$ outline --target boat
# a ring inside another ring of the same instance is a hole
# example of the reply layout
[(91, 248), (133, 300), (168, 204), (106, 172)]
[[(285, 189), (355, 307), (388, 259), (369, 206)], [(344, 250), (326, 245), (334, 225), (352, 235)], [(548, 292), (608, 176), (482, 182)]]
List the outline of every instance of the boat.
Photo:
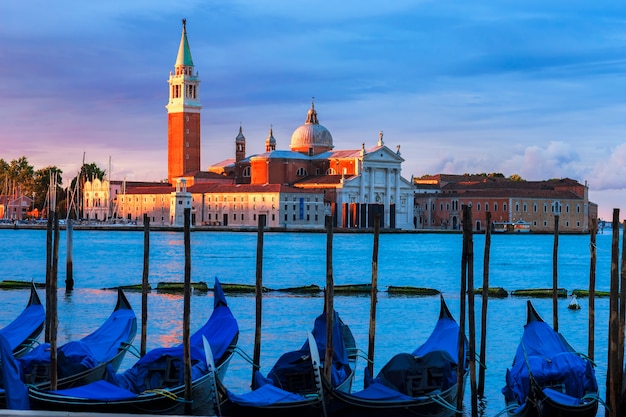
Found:
[[(104, 378), (107, 367), (114, 369), (119, 367), (124, 356), (134, 339), (137, 329), (136, 316), (122, 290), (118, 289), (116, 306), (105, 322), (95, 331), (79, 340), (68, 342), (57, 349), (57, 388), (62, 389), (81, 385)], [(34, 389), (48, 389), (50, 385), (50, 344), (45, 343), (39, 345), (28, 353), (15, 360), (20, 376), (20, 380)], [(4, 393), (0, 393), (0, 407), (5, 408), (8, 403)], [(2, 362), (4, 366), (10, 360), (5, 358)]]
[(25, 308), (16, 319), (0, 330), (0, 333), (6, 340), (13, 353), (14, 357), (18, 358), (30, 351), (36, 342), (44, 327), (45, 317), (45, 312), (35, 287), (34, 283), (31, 283), (29, 300)]
[(253, 390), (242, 394), (235, 394), (218, 381), (218, 389), (223, 399), (221, 406), (222, 416), (295, 416), (302, 417), (326, 415), (326, 390), (347, 392), (351, 389), (357, 357), (354, 338), (350, 329), (335, 311), (333, 331), (333, 356), (330, 381), (326, 380), (320, 370), (325, 364), (319, 359), (325, 357), (326, 347), (326, 326), (327, 316), (324, 311), (315, 321), (311, 335), (300, 349), (284, 353), (277, 361), (269, 373), (264, 377), (258, 369), (254, 374)]
[[(107, 372), (106, 376), (94, 382), (69, 389), (51, 391), (29, 387), (30, 406), (36, 409), (84, 412), (94, 412), (169, 415), (174, 414), (179, 415), (186, 414), (184, 367), (184, 346), (181, 344), (173, 347), (164, 347), (153, 349), (141, 358), (131, 367), (123, 372)], [(230, 309), (218, 280), (216, 278), (214, 289), (214, 309), (206, 323), (190, 337), (190, 347), (192, 368), (191, 401), (192, 413), (201, 415), (214, 414), (214, 409), (218, 401), (213, 396), (215, 380), (223, 379), (237, 343), (239, 332), (238, 325)], [(204, 347), (203, 338), (208, 340), (215, 363), (215, 370), (209, 362)]]
[(596, 417), (599, 399), (598, 386), (592, 361), (586, 356), (576, 352), (563, 337), (542, 320), (530, 301), (527, 301), (527, 322), (511, 368), (506, 371), (506, 384), (502, 391), (505, 399), (506, 411), (510, 417), (557, 417), (561, 416), (576, 417)]
[[(463, 393), (463, 386), (458, 386), (457, 375), (459, 328), (441, 295), (439, 318), (432, 332), (426, 341), (411, 353), (398, 353), (385, 364), (374, 379), (365, 367), (364, 389), (353, 393), (335, 391), (331, 394), (330, 405), (330, 413), (334, 416), (450, 416), (456, 413), (457, 392)], [(465, 381), (468, 372), (467, 339), (465, 339), (465, 362), (462, 367)]]

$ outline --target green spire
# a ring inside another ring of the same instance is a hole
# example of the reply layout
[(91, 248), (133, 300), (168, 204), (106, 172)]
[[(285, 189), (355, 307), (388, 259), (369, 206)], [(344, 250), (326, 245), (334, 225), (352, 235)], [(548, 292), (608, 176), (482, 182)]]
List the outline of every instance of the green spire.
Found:
[(183, 19), (182, 22), (183, 27), (181, 40), (178, 53), (176, 62), (175, 66), (183, 66), (192, 67), (194, 66), (190, 51), (189, 45), (187, 37), (186, 26), (186, 19)]

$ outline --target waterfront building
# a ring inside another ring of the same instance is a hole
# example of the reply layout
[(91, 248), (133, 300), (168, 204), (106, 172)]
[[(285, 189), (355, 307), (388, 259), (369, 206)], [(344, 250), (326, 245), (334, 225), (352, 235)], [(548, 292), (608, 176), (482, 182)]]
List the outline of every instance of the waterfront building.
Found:
[(331, 133), (320, 122), (313, 102), (304, 123), (294, 130), (288, 150), (276, 149), (277, 142), (271, 128), (266, 141), (266, 153), (245, 156), (246, 139), (241, 128), (235, 139), (235, 157), (210, 166), (209, 171), (233, 178), (237, 184), (281, 184), (307, 190), (320, 190), (324, 193), (326, 203), (330, 205), (335, 227), (348, 228), (368, 228), (373, 226), (374, 215), (380, 214), (382, 227), (396, 229), (413, 229), (413, 184), (401, 176), (401, 165), (404, 160), (401, 156), (399, 145), (394, 152), (383, 143), (383, 132), (379, 133), (377, 145), (366, 149), (364, 142), (359, 149), (335, 150)]
[(105, 220), (111, 217), (111, 202), (110, 195), (111, 189), (109, 181), (105, 179), (101, 180), (97, 178), (84, 182), (83, 195), (84, 195), (83, 204), (83, 218), (87, 220)]
[(486, 213), (491, 211), (492, 228), (497, 225), (511, 227), (497, 227), (497, 231), (514, 230), (515, 224), (526, 224), (528, 229), (533, 232), (553, 232), (555, 215), (559, 214), (559, 231), (566, 233), (588, 233), (591, 219), (598, 219), (598, 206), (588, 200), (588, 185), (567, 178), (542, 181), (515, 181), (510, 179), (480, 175), (448, 175), (441, 174), (414, 179), (416, 186), (421, 192), (415, 194), (415, 222), (418, 229), (460, 230), (461, 226), (463, 205), (470, 205), (472, 209), (473, 231), (483, 231), (488, 226), (486, 222)]
[[(200, 171), (200, 121), (199, 82), (191, 56), (184, 20), (183, 29), (174, 71), (169, 77), (168, 127), (168, 185), (128, 187), (116, 197), (117, 215), (126, 220), (141, 222), (144, 213), (148, 214), (155, 224), (180, 225), (179, 209), (189, 203), (192, 209), (192, 223), (196, 225), (217, 225), (231, 227), (255, 226), (259, 214), (266, 214), (268, 225), (278, 227), (324, 227), (324, 214), (333, 214), (335, 227), (354, 228), (372, 227), (375, 214), (381, 214), (381, 227), (405, 229), (413, 227), (413, 184), (401, 176), (401, 165), (404, 160), (400, 155), (399, 146), (394, 152), (384, 144), (381, 131), (377, 145), (366, 149), (363, 143), (360, 148), (348, 150), (335, 150), (331, 133), (319, 123), (314, 103), (308, 111), (305, 122), (294, 130), (288, 150), (277, 149), (277, 142), (271, 129), (265, 141), (265, 154), (246, 155), (246, 140), (241, 125), (235, 140), (234, 158), (213, 165), (206, 171)], [(180, 200), (189, 194), (189, 200)]]
[(186, 21), (183, 20), (182, 34), (174, 69), (170, 74), (168, 82), (170, 86), (168, 103), (166, 106), (168, 114), (168, 181), (172, 184), (176, 183), (174, 179), (200, 170), (200, 121), (201, 105), (199, 99), (199, 78), (194, 66), (189, 46), (186, 29)]
[(199, 226), (216, 226), (238, 228), (253, 228), (258, 226), (258, 216), (265, 215), (267, 227), (294, 228), (324, 228), (324, 216), (330, 212), (330, 206), (324, 203), (324, 192), (296, 188), (279, 184), (265, 184), (259, 185), (243, 184), (200, 183), (187, 187), (185, 180), (179, 180), (175, 189), (167, 185), (132, 188), (132, 194), (122, 194), (118, 196), (118, 212), (120, 217), (129, 222), (142, 223), (144, 213), (150, 217), (151, 224), (165, 226), (183, 226), (183, 208), (191, 208), (191, 224)]

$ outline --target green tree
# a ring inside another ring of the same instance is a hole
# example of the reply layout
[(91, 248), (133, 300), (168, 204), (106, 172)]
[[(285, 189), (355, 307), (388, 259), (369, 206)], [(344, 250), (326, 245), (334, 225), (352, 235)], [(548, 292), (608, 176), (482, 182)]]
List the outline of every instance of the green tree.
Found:
[(512, 181), (516, 181), (520, 182), (525, 181), (519, 174), (513, 174), (508, 178)]
[(50, 182), (50, 176), (56, 174), (57, 176), (57, 207), (59, 206), (59, 202), (64, 198), (64, 192), (60, 185), (62, 182), (62, 170), (55, 166), (49, 166), (35, 171), (33, 178), (33, 192), (35, 196), (35, 207), (40, 210), (43, 210), (47, 203), (48, 190)]

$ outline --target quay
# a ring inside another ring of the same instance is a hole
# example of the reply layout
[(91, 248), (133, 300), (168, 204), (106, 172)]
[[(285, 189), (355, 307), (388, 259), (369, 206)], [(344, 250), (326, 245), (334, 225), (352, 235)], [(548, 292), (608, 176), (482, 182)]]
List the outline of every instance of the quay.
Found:
[[(111, 417), (136, 417), (138, 414), (127, 414), (105, 413), (81, 412), (51, 411), (41, 410), (2, 410), (2, 415), (5, 417), (102, 417), (106, 416)], [(158, 415), (150, 414), (143, 414), (144, 417), (159, 417)], [(183, 417), (182, 415), (177, 417)]]

